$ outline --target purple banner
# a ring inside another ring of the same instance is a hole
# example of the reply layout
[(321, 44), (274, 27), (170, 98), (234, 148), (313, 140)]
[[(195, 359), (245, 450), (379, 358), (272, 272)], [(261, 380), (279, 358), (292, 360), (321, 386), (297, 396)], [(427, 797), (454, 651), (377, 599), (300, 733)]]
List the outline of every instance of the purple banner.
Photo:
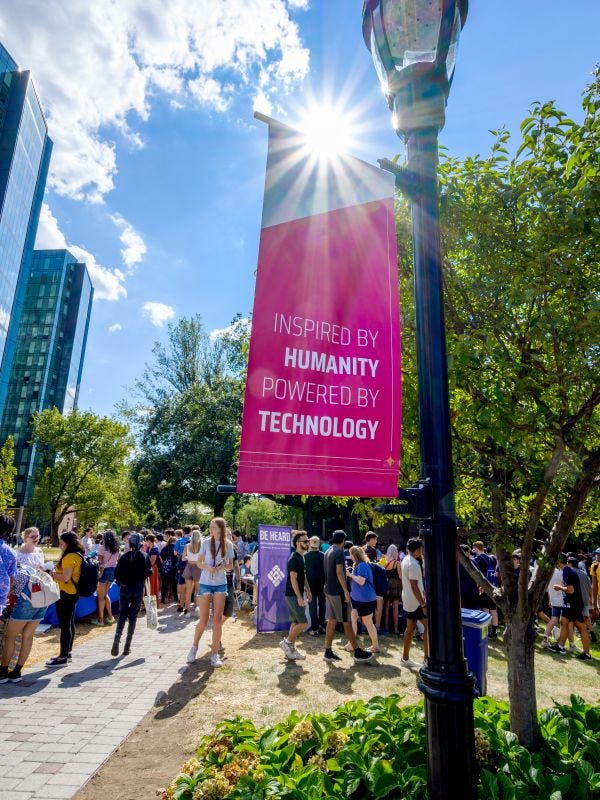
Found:
[(288, 628), (290, 624), (287, 606), (285, 600), (285, 591), (287, 576), (287, 563), (291, 553), (291, 527), (259, 525), (258, 530), (258, 588), (257, 631), (262, 632), (284, 630)]

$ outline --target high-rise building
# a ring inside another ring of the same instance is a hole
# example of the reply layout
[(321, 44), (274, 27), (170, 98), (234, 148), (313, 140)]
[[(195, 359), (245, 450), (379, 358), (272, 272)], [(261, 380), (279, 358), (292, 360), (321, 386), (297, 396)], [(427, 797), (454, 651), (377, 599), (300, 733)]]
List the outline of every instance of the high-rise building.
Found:
[(0, 43), (0, 417), (3, 408), (8, 386), (8, 377), (16, 343), (16, 325), (9, 329), (9, 323), (22, 304), (26, 285), (18, 276), (26, 274), (27, 264), (33, 250), (53, 142), (48, 138), (46, 124), (30, 73), (21, 70)]
[(23, 279), (24, 293), (3, 414), (0, 427), (0, 442), (12, 435), (15, 441), (15, 464), (17, 468), (16, 493), (16, 506), (26, 506), (31, 498), (33, 482), (39, 463), (39, 456), (31, 442), (31, 416), (35, 412), (54, 407), (66, 414), (77, 405), (93, 296), (93, 289), (87, 268), (66, 250), (34, 250)]

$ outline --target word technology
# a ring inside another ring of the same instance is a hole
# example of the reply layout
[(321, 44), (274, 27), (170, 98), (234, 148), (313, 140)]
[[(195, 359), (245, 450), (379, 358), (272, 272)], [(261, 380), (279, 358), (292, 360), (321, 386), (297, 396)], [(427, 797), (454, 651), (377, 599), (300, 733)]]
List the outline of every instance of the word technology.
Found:
[(374, 440), (380, 421), (347, 418), (341, 419), (337, 417), (305, 415), (288, 412), (283, 413), (259, 409), (258, 413), (261, 419), (260, 428), (263, 432), (267, 430), (272, 433), (281, 433), (295, 435), (317, 435), (325, 437), (367, 439)]

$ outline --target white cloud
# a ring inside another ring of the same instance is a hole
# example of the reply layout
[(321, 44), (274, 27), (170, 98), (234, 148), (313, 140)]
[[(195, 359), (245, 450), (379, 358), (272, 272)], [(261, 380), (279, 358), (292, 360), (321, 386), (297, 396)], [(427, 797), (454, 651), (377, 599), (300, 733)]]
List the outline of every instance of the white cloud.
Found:
[(121, 251), (123, 262), (127, 269), (131, 270), (135, 265), (143, 260), (147, 250), (146, 244), (140, 235), (131, 224), (126, 221), (120, 214), (116, 213), (111, 215), (111, 219), (115, 225), (120, 231), (120, 240), (123, 246)]
[(82, 247), (68, 243), (55, 218), (47, 204), (43, 202), (35, 245), (36, 249), (67, 249), (82, 263), (86, 264), (95, 291), (94, 300), (101, 300), (116, 301), (127, 296), (126, 290), (123, 284), (125, 275), (120, 270), (107, 268), (98, 264), (94, 256), (88, 251)]
[(249, 318), (241, 318), (227, 327), (222, 329), (213, 329), (209, 334), (209, 338), (213, 340), (219, 338), (223, 338), (243, 332), (250, 329), (251, 324)]
[(117, 332), (122, 330), (122, 325), (118, 323), (115, 323), (110, 326), (109, 325), (108, 331), (111, 333)]
[(165, 323), (174, 318), (175, 314), (174, 308), (168, 305), (158, 302), (147, 301), (142, 307), (142, 315), (148, 318), (152, 324), (157, 327), (163, 327)]
[(284, 91), (307, 74), (309, 53), (302, 45), (296, 23), (290, 15), (308, 6), (308, 0), (239, 0), (217, 3), (207, 0), (117, 0), (61, 0), (60, 4), (34, 0), (3, 0), (0, 9), (0, 38), (23, 69), (32, 70), (55, 144), (49, 183), (57, 192), (72, 198), (100, 202), (112, 190), (117, 172), (117, 135), (123, 135), (131, 148), (144, 145), (134, 121), (149, 117), (153, 93), (165, 93), (174, 108), (193, 100), (220, 113), (230, 108), (233, 97), (245, 92), (250, 96), (258, 93), (264, 108), (272, 95)]

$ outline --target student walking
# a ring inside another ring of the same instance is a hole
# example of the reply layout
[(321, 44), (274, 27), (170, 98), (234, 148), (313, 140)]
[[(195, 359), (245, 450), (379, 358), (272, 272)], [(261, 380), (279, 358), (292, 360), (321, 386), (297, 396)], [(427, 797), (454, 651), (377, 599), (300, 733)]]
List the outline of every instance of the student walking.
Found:
[(324, 554), (320, 548), (320, 540), (318, 536), (314, 536), (309, 539), (309, 549), (304, 558), (307, 580), (310, 587), (312, 598), (309, 603), (309, 613), (311, 624), (309, 631), (314, 637), (324, 633), (325, 629), (325, 585)]
[(403, 643), (403, 654), (400, 664), (408, 668), (414, 668), (420, 666), (410, 658), (410, 648), (418, 620), (422, 623), (425, 629), (423, 637), (424, 655), (428, 656), (428, 644), (426, 610), (426, 602), (423, 578), (423, 570), (420, 560), (423, 544), (422, 539), (412, 538), (407, 541), (407, 554), (402, 562), (402, 600), (407, 623)]
[[(400, 629), (399, 608), (402, 596), (401, 563), (397, 546), (392, 543), (388, 547), (385, 557), (385, 568), (388, 581), (388, 593), (386, 599), (384, 621), (384, 625), (392, 634), (399, 635)], [(389, 627), (390, 610), (392, 620), (391, 627)]]
[(351, 625), (349, 615), (350, 595), (348, 590), (345, 563), (344, 545), (346, 538), (345, 532), (337, 529), (332, 536), (332, 545), (325, 554), (325, 572), (326, 580), (325, 589), (327, 609), (326, 613), (327, 619), (324, 660), (329, 663), (343, 660), (332, 649), (333, 638), (338, 621), (342, 624), (347, 638), (352, 649), (355, 662), (360, 663), (373, 659), (373, 654), (359, 647), (356, 637)]
[[(36, 581), (36, 576), (40, 576), (38, 581), (44, 580), (54, 585), (49, 575), (44, 574), (42, 569), (25, 564), (18, 564), (16, 574), (13, 579), (12, 593), (17, 598), (10, 617), (6, 625), (0, 668), (0, 683), (20, 683), (22, 678), (21, 674), (31, 650), (35, 630), (47, 611), (47, 605), (34, 607), (32, 603), (32, 581)], [(13, 657), (18, 635), (22, 637), (15, 667), (9, 671), (8, 667)], [(35, 596), (41, 600), (43, 594), (39, 592)], [(36, 588), (40, 588), (39, 582)]]
[(115, 657), (119, 655), (119, 647), (126, 621), (128, 625), (123, 655), (129, 655), (144, 591), (145, 580), (153, 573), (149, 558), (141, 549), (143, 541), (141, 534), (134, 533), (129, 536), (129, 550), (120, 557), (115, 570), (115, 578), (120, 588), (119, 615), (113, 643), (110, 654)]
[(191, 539), (185, 546), (183, 552), (183, 560), (186, 564), (183, 572), (183, 576), (185, 580), (184, 612), (191, 611), (192, 595), (197, 596), (201, 570), (199, 565), (200, 551), (202, 540), (201, 532), (198, 528), (191, 531)]
[(288, 660), (300, 660), (306, 658), (306, 654), (296, 648), (296, 640), (308, 626), (306, 614), (306, 601), (311, 602), (312, 596), (306, 577), (304, 554), (308, 551), (309, 541), (306, 531), (294, 531), (292, 541), (294, 549), (288, 560), (287, 567), (287, 579), (285, 593), (285, 598), (291, 620), (291, 624), (287, 638), (281, 639), (280, 646)]
[(201, 571), (197, 604), (199, 608), (200, 617), (195, 629), (193, 643), (187, 658), (188, 663), (193, 663), (196, 658), (200, 639), (206, 629), (212, 603), (213, 613), (211, 655), (210, 664), (214, 667), (221, 667), (222, 663), (219, 654), (225, 602), (228, 594), (226, 572), (232, 568), (234, 559), (234, 545), (227, 539), (225, 519), (215, 518), (211, 521), (209, 529), (210, 535), (201, 545), (199, 564)]
[(103, 539), (97, 550), (100, 572), (98, 580), (97, 590), (98, 620), (92, 620), (92, 624), (103, 626), (105, 622), (105, 611), (107, 624), (114, 624), (111, 601), (108, 592), (114, 580), (116, 566), (119, 559), (120, 551), (119, 545), (114, 531), (108, 530), (103, 533)]
[(166, 604), (169, 595), (173, 602), (177, 601), (177, 556), (174, 549), (176, 541), (173, 529), (167, 529), (164, 534), (166, 538), (166, 545), (161, 552), (161, 557), (163, 564), (163, 568), (161, 578), (161, 604)]
[(56, 610), (60, 627), (60, 650), (59, 655), (46, 661), (46, 666), (53, 667), (64, 666), (70, 661), (75, 633), (75, 609), (78, 598), (77, 591), (77, 585), (80, 577), (84, 555), (84, 547), (74, 532), (69, 531), (62, 534), (59, 541), (59, 546), (62, 552), (54, 573), (54, 578), (60, 590), (60, 597), (56, 604)]
[(377, 600), (372, 567), (362, 547), (352, 546), (350, 552), (354, 566), (346, 571), (351, 584), (350, 592), (352, 604), (352, 628), (356, 634), (359, 617), (365, 626), (371, 641), (370, 651), (374, 653), (379, 652), (378, 636), (373, 617), (376, 610)]

